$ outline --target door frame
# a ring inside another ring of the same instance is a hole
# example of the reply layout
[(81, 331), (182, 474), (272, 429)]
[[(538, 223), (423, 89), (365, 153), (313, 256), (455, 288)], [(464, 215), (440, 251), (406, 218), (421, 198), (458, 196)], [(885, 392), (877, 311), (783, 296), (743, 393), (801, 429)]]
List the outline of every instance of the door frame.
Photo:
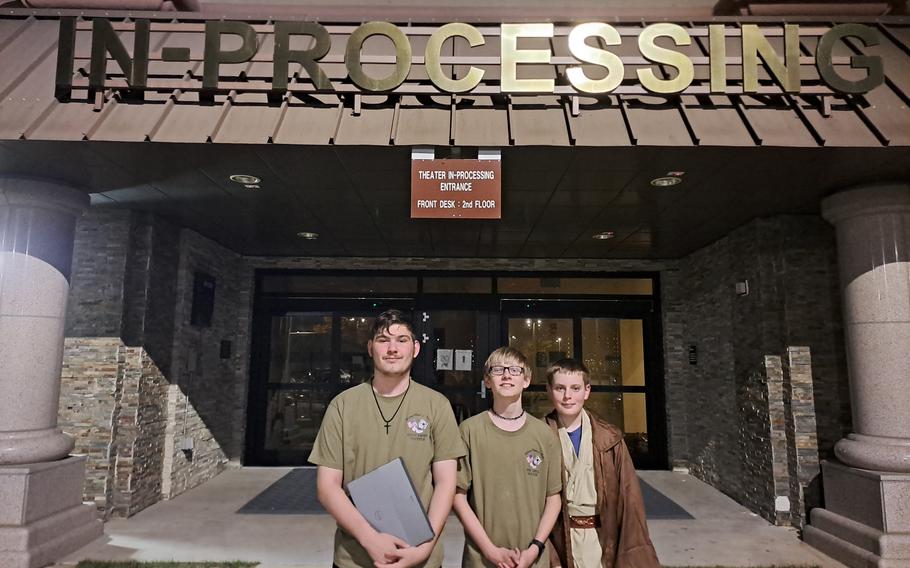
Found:
[[(272, 317), (297, 312), (363, 311), (362, 315), (374, 316), (385, 309), (396, 308), (416, 315), (419, 310), (485, 310), (490, 312), (490, 338), (499, 337), (501, 346), (507, 330), (504, 321), (506, 314), (516, 314), (522, 301), (526, 310), (535, 309), (534, 315), (558, 314), (565, 318), (568, 309), (592, 317), (622, 317), (642, 319), (645, 342), (647, 414), (649, 437), (649, 458), (646, 463), (636, 463), (639, 467), (667, 469), (668, 456), (663, 343), (660, 296), (660, 274), (656, 272), (567, 272), (483, 270), (337, 270), (263, 268), (255, 271), (255, 288), (251, 329), (249, 379), (243, 465), (278, 465), (275, 456), (270, 457), (264, 448), (268, 393), (269, 350)], [(497, 277), (572, 278), (595, 278), (612, 279), (645, 278), (652, 280), (652, 294), (648, 296), (600, 295), (501, 294), (497, 289)], [(338, 276), (354, 278), (376, 276), (417, 277), (417, 289), (403, 294), (381, 293), (371, 296), (368, 292), (332, 294), (331, 289), (320, 293), (262, 293), (263, 278), (277, 276)], [(432, 294), (423, 292), (423, 277), (490, 277), (492, 282), (491, 292), (479, 294)], [(417, 367), (433, 365), (425, 361)], [(420, 329), (415, 317), (415, 329)]]

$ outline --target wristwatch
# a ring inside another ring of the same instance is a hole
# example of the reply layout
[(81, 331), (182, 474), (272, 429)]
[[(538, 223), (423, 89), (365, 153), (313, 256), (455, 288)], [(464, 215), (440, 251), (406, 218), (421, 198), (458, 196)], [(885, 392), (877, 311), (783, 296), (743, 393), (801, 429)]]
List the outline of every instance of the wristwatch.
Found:
[(538, 547), (539, 552), (538, 553), (538, 558), (542, 557), (544, 553), (545, 549), (545, 544), (536, 538), (532, 540), (528, 546), (529, 549), (532, 545)]

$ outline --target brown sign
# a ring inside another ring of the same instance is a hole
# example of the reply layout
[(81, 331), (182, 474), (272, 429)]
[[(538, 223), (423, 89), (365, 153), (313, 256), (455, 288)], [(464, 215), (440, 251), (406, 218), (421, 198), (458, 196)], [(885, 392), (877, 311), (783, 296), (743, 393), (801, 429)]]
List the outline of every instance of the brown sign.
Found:
[(454, 218), (477, 219), (501, 219), (501, 164), (500, 160), (444, 159), (442, 160), (413, 160), (411, 174), (411, 218)]

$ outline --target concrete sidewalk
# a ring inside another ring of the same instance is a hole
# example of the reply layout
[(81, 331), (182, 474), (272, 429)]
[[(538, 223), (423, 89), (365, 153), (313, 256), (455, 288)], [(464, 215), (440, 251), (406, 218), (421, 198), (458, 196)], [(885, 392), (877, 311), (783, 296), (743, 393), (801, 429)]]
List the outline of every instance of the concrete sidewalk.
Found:
[[(83, 559), (109, 560), (252, 561), (261, 562), (261, 568), (302, 568), (331, 566), (334, 523), (328, 515), (237, 515), (236, 510), (288, 472), (288, 468), (243, 468), (224, 472), (216, 478), (170, 501), (161, 502), (129, 519), (114, 519), (106, 524), (104, 537), (63, 559), (61, 564), (70, 566)], [(695, 518), (691, 520), (649, 520), (651, 535), (662, 564), (666, 566), (715, 566), (800, 565), (839, 568), (843, 566), (800, 541), (795, 530), (771, 525), (704, 483), (686, 474), (662, 471), (642, 471), (640, 477), (684, 508)], [(444, 533), (445, 567), (460, 566), (463, 532), (457, 519), (451, 516)]]

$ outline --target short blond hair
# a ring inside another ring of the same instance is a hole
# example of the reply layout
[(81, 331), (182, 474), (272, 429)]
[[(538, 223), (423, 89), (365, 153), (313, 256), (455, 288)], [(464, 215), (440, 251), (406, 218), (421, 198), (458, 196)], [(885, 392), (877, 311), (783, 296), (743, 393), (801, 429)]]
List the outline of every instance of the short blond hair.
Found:
[(486, 360), (483, 370), (485, 376), (490, 376), (490, 367), (498, 365), (504, 366), (519, 365), (523, 367), (526, 379), (531, 380), (532, 376), (532, 370), (526, 357), (518, 350), (509, 346), (504, 346), (493, 351)]

